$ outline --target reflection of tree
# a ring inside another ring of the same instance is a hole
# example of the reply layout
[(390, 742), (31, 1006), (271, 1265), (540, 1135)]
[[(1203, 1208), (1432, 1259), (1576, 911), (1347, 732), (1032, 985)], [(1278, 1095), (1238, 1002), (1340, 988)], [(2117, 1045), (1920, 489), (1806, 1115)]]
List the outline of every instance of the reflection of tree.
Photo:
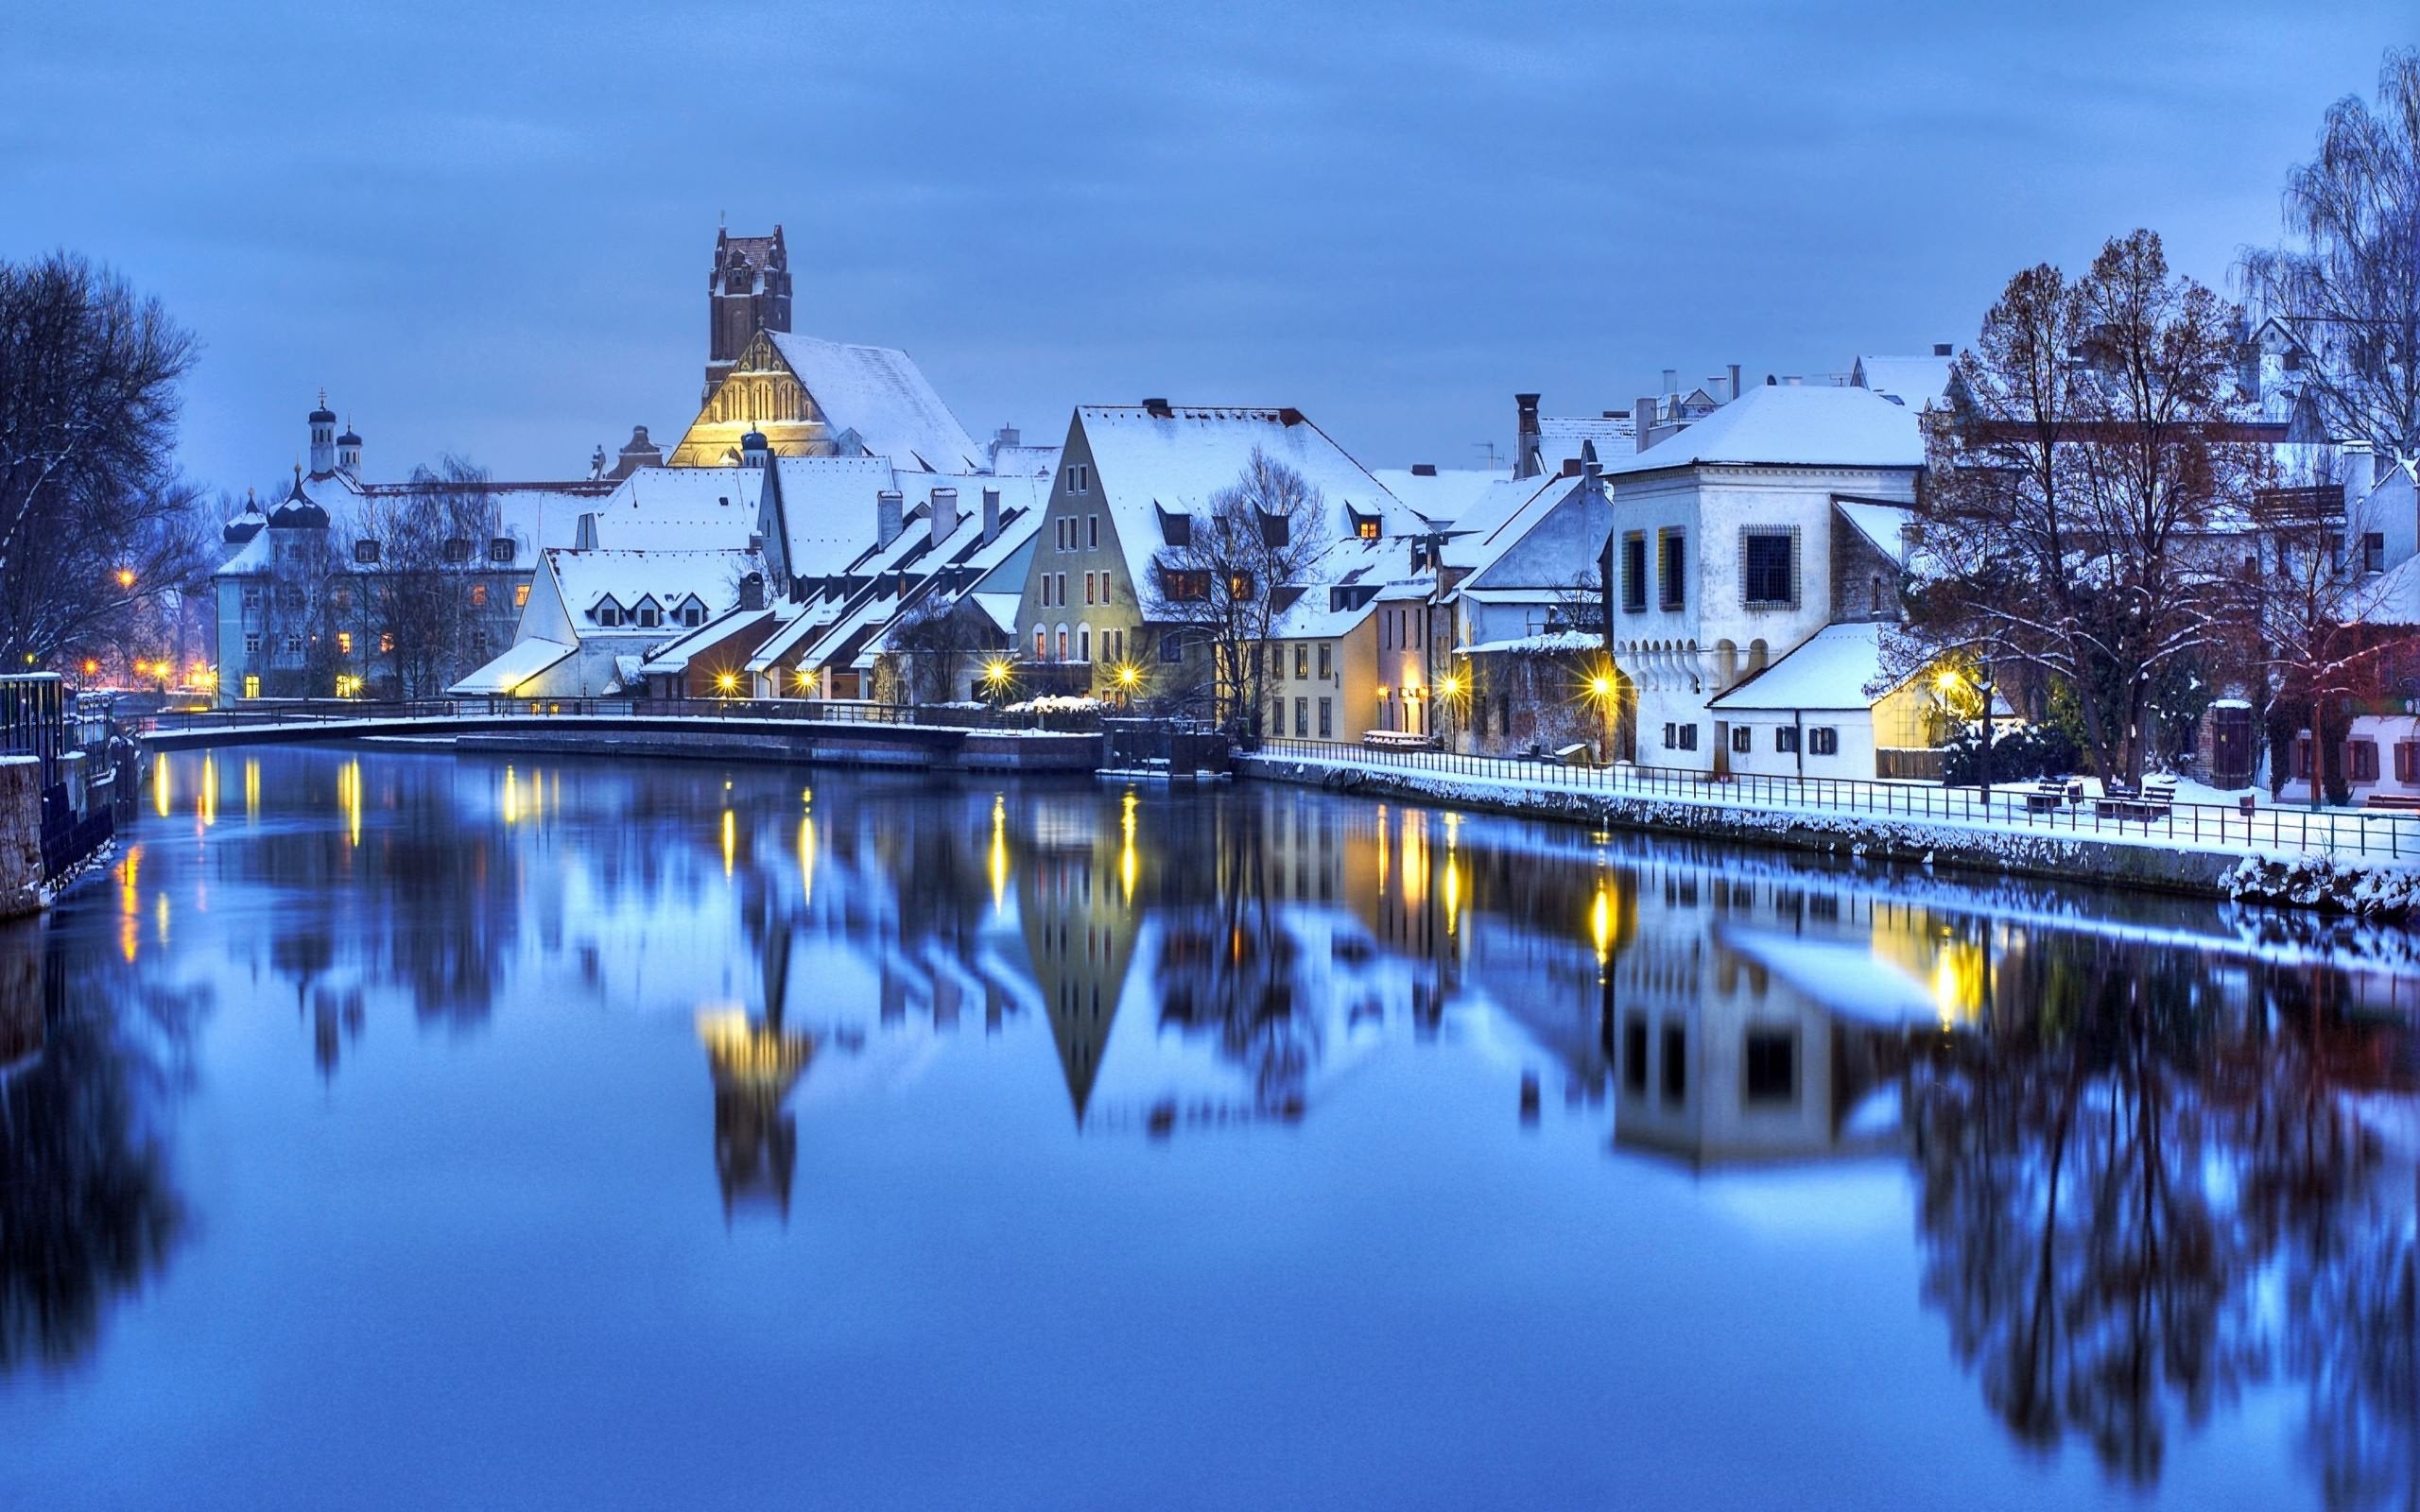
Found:
[[(0, 929), (0, 970), (16, 992), (38, 982), (45, 1026), (39, 1057), (6, 1072), (0, 1086), (0, 1375), (35, 1360), (54, 1369), (71, 1365), (94, 1346), (109, 1301), (138, 1287), (163, 1264), (184, 1227), (184, 1209), (173, 1187), (164, 1139), (155, 1125), (159, 1104), (183, 1075), (186, 1034), (200, 998), (148, 986), (108, 953), (89, 948), (69, 955), (55, 930), (45, 947), (39, 925), (25, 923)], [(19, 969), (26, 958), (41, 961), (38, 973)]]
[(2120, 974), (2078, 954), (2035, 950), (2003, 965), (1998, 1000), (2029, 1006), (1986, 1022), (1981, 1039), (1942, 1042), (1912, 1073), (1909, 1106), (1927, 1263), (1923, 1292), (1946, 1315), (1958, 1358), (1976, 1368), (1987, 1400), (2021, 1440), (2047, 1450), (2072, 1434), (2090, 1442), (2104, 1468), (2142, 1485), (2157, 1480), (2172, 1418), (2196, 1425), (2241, 1386), (2279, 1366), (2308, 1381), (2311, 1406), (2306, 1447), (2334, 1506), (2411, 1499), (2420, 1363), (2411, 1192), (2382, 1186), (2378, 1143), (2355, 1115), (2353, 1094), (2410, 1084), (2392, 1047), (2402, 1035), (2309, 1002), (2307, 982), (2280, 971), (2248, 971), (2250, 1012), (2225, 1012), (2207, 990), (2207, 963), (2182, 956)]

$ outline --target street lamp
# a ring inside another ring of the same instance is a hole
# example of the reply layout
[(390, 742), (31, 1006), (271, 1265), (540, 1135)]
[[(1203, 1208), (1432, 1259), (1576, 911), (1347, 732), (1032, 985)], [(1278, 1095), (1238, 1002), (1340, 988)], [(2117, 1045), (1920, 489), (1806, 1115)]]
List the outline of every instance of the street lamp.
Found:
[(1004, 695), (1010, 687), (1012, 676), (1012, 665), (1007, 659), (995, 657), (987, 661), (984, 665), (981, 679), (985, 692), (995, 699)]
[(115, 572), (116, 582), (121, 589), (130, 589), (136, 581), (136, 575), (132, 569), (122, 567)]
[(717, 675), (715, 681), (718, 691), (727, 697), (735, 692), (737, 684), (736, 675), (730, 671), (724, 671)]

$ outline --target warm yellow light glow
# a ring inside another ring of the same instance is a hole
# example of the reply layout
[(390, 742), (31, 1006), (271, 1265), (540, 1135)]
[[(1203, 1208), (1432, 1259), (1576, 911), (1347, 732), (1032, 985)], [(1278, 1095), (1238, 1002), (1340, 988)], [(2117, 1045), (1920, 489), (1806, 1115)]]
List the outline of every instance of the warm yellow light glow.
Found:
[(508, 826), (516, 823), (520, 816), (520, 798), (517, 775), (512, 765), (507, 765), (504, 775), (500, 807), (502, 820)]
[(798, 845), (803, 905), (811, 907), (813, 886), (814, 821), (811, 815), (803, 815), (800, 823)]
[(1131, 905), (1134, 895), (1139, 868), (1135, 845), (1137, 797), (1131, 789), (1122, 799), (1121, 826), (1122, 841), (1120, 860), (1120, 874), (1126, 902)]
[(1131, 689), (1139, 683), (1141, 675), (1139, 669), (1131, 663), (1118, 666), (1115, 675), (1120, 687)]
[(207, 828), (216, 823), (218, 787), (218, 768), (216, 757), (205, 757), (202, 766), (200, 786), (197, 805), (197, 815), (200, 827)]
[(1402, 860), (1402, 890), (1407, 905), (1416, 907), (1424, 902), (1426, 895), (1427, 873), (1425, 814), (1408, 813), (1402, 816), (1401, 849)]
[(96, 675), (98, 671), (98, 663), (96, 660), (88, 658), (82, 664), (83, 673), (88, 678)]
[(164, 752), (156, 761), (153, 769), (153, 780), (156, 812), (162, 817), (169, 816), (171, 809), (171, 776), (173, 762)]
[(735, 691), (737, 685), (736, 674), (726, 671), (717, 675), (716, 680), (717, 688), (727, 694)]
[(1447, 673), (1440, 677), (1438, 685), (1440, 693), (1450, 698), (1460, 696), (1463, 690), (1463, 679), (1460, 674)]
[(362, 778), (360, 765), (357, 759), (347, 763), (340, 772), (340, 789), (344, 801), (351, 845), (356, 849), (360, 844), (362, 822)]
[(136, 579), (136, 574), (130, 568), (121, 568), (115, 574), (117, 584), (123, 589), (131, 589)]
[(1008, 687), (1012, 675), (1012, 667), (1011, 662), (1004, 659), (994, 658), (986, 662), (983, 669), (982, 679), (987, 690), (996, 693)]
[(1612, 903), (1600, 878), (1591, 908), (1590, 929), (1598, 962), (1601, 970), (1608, 964), (1610, 944), (1613, 935)]
[(1590, 679), (1590, 689), (1591, 693), (1600, 698), (1610, 696), (1613, 690), (1612, 679), (1599, 673)]
[(247, 758), (244, 764), (244, 802), (245, 812), (248, 816), (256, 816), (259, 809), (260, 798), (260, 772), (257, 758)]
[(992, 818), (992, 832), (988, 858), (988, 868), (996, 914), (1004, 912), (1006, 888), (1009, 873), (1009, 857), (1005, 835), (1005, 797), (996, 795)]
[(1958, 672), (1953, 668), (1944, 670), (1937, 674), (1935, 680), (1936, 686), (1944, 693), (1953, 692), (1959, 687), (1961, 679)]
[(1942, 943), (1933, 971), (1932, 993), (1942, 1027), (1945, 1029), (1973, 1021), (1979, 1015), (1986, 985), (1987, 970), (1983, 949), (1972, 941), (1949, 940)]
[(1461, 888), (1459, 863), (1453, 852), (1451, 843), (1451, 831), (1449, 827), (1448, 833), (1448, 852), (1443, 866), (1443, 897), (1445, 913), (1445, 928), (1449, 936), (1456, 933)]
[(721, 815), (721, 847), (725, 874), (727, 879), (733, 875), (735, 857), (735, 817), (732, 810), (726, 808)]

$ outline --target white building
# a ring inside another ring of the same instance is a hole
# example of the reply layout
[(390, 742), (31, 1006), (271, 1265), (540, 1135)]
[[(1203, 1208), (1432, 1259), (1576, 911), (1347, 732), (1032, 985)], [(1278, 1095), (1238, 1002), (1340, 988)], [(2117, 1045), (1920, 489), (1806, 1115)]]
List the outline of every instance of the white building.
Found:
[(1610, 463), (1614, 524), (1606, 553), (1612, 653), (1634, 697), (1624, 730), (1625, 753), (1643, 764), (1727, 773), (1735, 756), (1731, 713), (1712, 708), (1716, 699), (1768, 669), (1833, 623), (1895, 612), (1898, 561), (1842, 512), (1841, 506), (1911, 507), (1925, 454), (1914, 410), (1865, 388), (1770, 385), (1755, 388), (1648, 450)]

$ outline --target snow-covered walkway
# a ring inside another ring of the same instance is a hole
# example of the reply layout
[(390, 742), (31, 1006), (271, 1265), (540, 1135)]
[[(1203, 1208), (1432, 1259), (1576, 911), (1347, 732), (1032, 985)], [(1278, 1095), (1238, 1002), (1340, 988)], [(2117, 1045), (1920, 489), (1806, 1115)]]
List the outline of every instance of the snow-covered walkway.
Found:
[(2023, 836), (2071, 835), (2114, 843), (2246, 855), (2311, 855), (2420, 865), (2420, 815), (2352, 809), (2313, 810), (2258, 802), (2247, 816), (2240, 804), (2193, 800), (2211, 790), (2181, 787), (2178, 799), (2155, 808), (2103, 799), (2097, 782), (2086, 783), (2079, 800), (2047, 801), (2033, 782), (1996, 787), (1989, 793), (1926, 782), (1743, 775), (1717, 779), (1703, 773), (1619, 765), (1599, 767), (1417, 750), (1380, 750), (1330, 742), (1271, 738), (1259, 754), (1288, 763), (1363, 772), (1394, 772), (1468, 787), (1500, 800), (1523, 792), (1599, 795), (1707, 807), (1748, 815), (1867, 816), (1879, 822)]

